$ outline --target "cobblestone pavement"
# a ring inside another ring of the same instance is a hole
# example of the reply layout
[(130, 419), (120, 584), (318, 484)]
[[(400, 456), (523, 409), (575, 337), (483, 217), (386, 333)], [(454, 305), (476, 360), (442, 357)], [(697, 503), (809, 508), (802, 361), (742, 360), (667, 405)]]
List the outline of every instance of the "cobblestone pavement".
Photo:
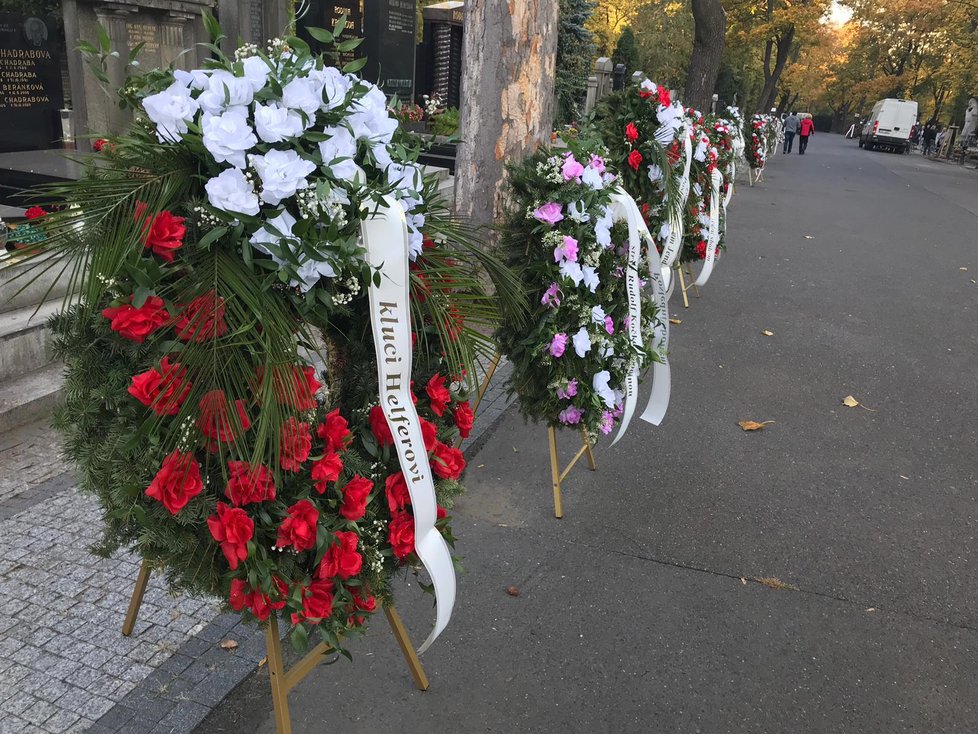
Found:
[[(0, 734), (71, 734), (75, 732), (187, 733), (239, 682), (252, 672), (263, 655), (263, 635), (256, 629), (243, 627), (235, 615), (220, 615), (217, 602), (169, 595), (160, 579), (151, 579), (133, 635), (125, 638), (120, 631), (140, 564), (133, 554), (119, 554), (111, 559), (98, 559), (86, 550), (100, 535), (99, 509), (94, 499), (78, 492), (60, 455), (57, 433), (39, 423), (0, 436)], [(479, 408), (479, 417), (463, 449), (475, 449), (511, 402), (501, 388), (510, 368), (505, 362), (499, 368)], [(219, 648), (219, 643), (230, 637), (240, 644), (232, 653)]]

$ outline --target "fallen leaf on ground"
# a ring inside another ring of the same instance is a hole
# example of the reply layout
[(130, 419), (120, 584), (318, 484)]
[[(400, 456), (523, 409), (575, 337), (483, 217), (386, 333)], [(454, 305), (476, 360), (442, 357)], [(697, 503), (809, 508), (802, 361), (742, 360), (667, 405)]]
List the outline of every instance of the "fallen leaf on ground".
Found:
[(231, 650), (236, 649), (239, 645), (236, 640), (230, 639), (226, 639), (219, 643), (219, 647), (225, 650)]
[(769, 330), (764, 330), (763, 329), (762, 334), (769, 337), (774, 335), (774, 332), (773, 332)]
[(776, 577), (762, 577), (754, 579), (759, 583), (773, 589), (784, 590), (796, 590), (799, 588), (795, 586), (782, 581)]
[(804, 235), (804, 238), (807, 239), (814, 239), (814, 236), (808, 235)]
[(484, 468), (485, 466), (485, 464), (481, 464), (477, 465), (477, 468)]
[(962, 271), (968, 271), (968, 268), (966, 267), (959, 267), (959, 270)]
[(908, 480), (909, 478), (908, 476), (900, 475), (899, 475), (901, 479)]
[(746, 578), (742, 577), (741, 578), (742, 585), (747, 585), (747, 581)]
[(258, 668), (260, 668), (267, 664), (268, 659), (267, 656), (261, 659), (258, 663)]
[(513, 597), (518, 597), (521, 593), (518, 587), (513, 586), (509, 586), (506, 590), (507, 594)]
[(872, 607), (865, 609), (866, 612), (871, 613), (876, 611), (876, 609)]
[(851, 395), (847, 395), (842, 402), (845, 406), (852, 408), (857, 407), (861, 407), (871, 412), (875, 412), (875, 409), (869, 408), (861, 403)]
[(754, 431), (762, 429), (768, 424), (775, 422), (773, 421), (769, 421), (759, 422), (748, 420), (740, 421), (737, 424), (745, 431)]
[(678, 325), (682, 323), (682, 319), (670, 318), (669, 321), (670, 324)]

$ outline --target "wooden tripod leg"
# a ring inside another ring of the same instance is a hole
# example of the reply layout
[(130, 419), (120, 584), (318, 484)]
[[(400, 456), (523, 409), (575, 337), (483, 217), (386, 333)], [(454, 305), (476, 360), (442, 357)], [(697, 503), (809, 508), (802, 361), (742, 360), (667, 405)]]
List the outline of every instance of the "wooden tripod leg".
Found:
[(472, 408), (473, 412), (477, 410), (488, 388), (492, 378), (499, 365), (502, 356), (500, 352), (496, 352), (488, 370), (479, 388), (475, 404)]
[(265, 630), (267, 655), (276, 729), (276, 734), (292, 734), (292, 729), (288, 701), (289, 686), (286, 677), (277, 620), (274, 616), (270, 616)]
[(559, 519), (563, 517), (561, 488), (561, 474), (558, 461), (556, 438), (556, 431), (551, 425), (548, 429), (553, 492), (555, 517)]
[(692, 271), (692, 267), (688, 262), (685, 267), (687, 268), (687, 274), (690, 280), (690, 287), (693, 291), (695, 296), (699, 299), (700, 295), (698, 288), (695, 283), (695, 279)]
[(144, 560), (139, 571), (136, 582), (122, 628), (122, 634), (127, 637), (132, 633), (141, 605), (145, 591), (147, 587), (151, 571), (151, 567), (148, 561)]
[(581, 428), (581, 434), (587, 457), (590, 470), (596, 471), (597, 467), (592, 448), (586, 429)]
[(678, 270), (680, 289), (684, 307), (687, 308), (689, 307), (689, 302), (688, 297), (686, 293), (687, 289), (684, 272), (681, 265)]
[(401, 650), (418, 690), (425, 691), (429, 688), (429, 682), (421, 662), (409, 638), (400, 616), (393, 605), (384, 606), (384, 611), (394, 636)]

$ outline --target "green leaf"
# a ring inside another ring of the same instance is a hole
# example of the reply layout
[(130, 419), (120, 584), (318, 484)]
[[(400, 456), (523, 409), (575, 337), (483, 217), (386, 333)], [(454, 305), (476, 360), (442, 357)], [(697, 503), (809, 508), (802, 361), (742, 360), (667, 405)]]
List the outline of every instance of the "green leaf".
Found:
[(346, 24), (348, 19), (348, 14), (344, 14), (339, 16), (334, 23), (333, 29), (334, 33), (334, 37), (338, 36), (346, 28)]
[(308, 633), (303, 624), (296, 625), (290, 634), (290, 640), (294, 648), (299, 651), (305, 651), (309, 645)]
[(353, 50), (362, 44), (363, 39), (359, 38), (352, 38), (338, 43), (335, 47), (337, 51), (344, 52)]
[(342, 70), (345, 73), (354, 73), (358, 72), (364, 68), (367, 62), (367, 57), (362, 57), (346, 63)]
[(229, 228), (227, 227), (218, 227), (207, 232), (198, 242), (198, 246), (202, 248), (207, 248), (228, 232)]
[(307, 26), (305, 29), (314, 39), (323, 43), (332, 44), (334, 40), (333, 34), (327, 30), (317, 27)]
[(97, 32), (99, 44), (102, 53), (107, 54), (111, 52), (111, 42), (108, 34), (103, 25), (99, 24), (97, 26)]

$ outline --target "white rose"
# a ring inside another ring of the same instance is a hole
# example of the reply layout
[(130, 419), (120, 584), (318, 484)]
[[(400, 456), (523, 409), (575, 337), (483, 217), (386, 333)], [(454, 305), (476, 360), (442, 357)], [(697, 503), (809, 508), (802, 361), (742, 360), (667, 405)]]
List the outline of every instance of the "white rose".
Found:
[(205, 186), (209, 203), (214, 207), (226, 212), (250, 215), (257, 215), (260, 207), (258, 198), (251, 183), (245, 177), (243, 171), (232, 168), (225, 170), (217, 176), (210, 179)]
[(316, 169), (315, 163), (302, 159), (294, 150), (281, 151), (272, 149), (264, 155), (250, 155), (250, 162), (262, 180), (261, 199), (269, 204), (277, 205), (284, 199), (293, 196), (299, 188), (303, 188), (307, 184), (306, 177)]
[(162, 142), (181, 142), (183, 134), (188, 131), (188, 122), (192, 120), (199, 108), (197, 101), (192, 98), (190, 89), (179, 81), (176, 81), (165, 90), (156, 94), (148, 96), (142, 102), (143, 107), (150, 120), (155, 123), (158, 139)]
[(173, 73), (175, 79), (192, 89), (199, 90), (206, 88), (211, 71), (198, 69), (188, 71), (177, 69)]
[(256, 104), (254, 115), (256, 132), (261, 140), (268, 143), (275, 143), (301, 135), (305, 127), (301, 116), (295, 111), (273, 102), (266, 105)]
[(591, 308), (591, 318), (593, 323), (598, 324), (603, 326), (605, 322), (606, 314), (602, 306), (598, 305)]
[(611, 377), (610, 372), (606, 370), (602, 370), (594, 375), (592, 381), (592, 386), (595, 391), (609, 409), (615, 408), (615, 394), (609, 385)]
[(321, 277), (335, 277), (335, 271), (330, 263), (311, 260), (305, 260), (296, 271), (299, 280), (294, 279), (290, 281), (290, 285), (294, 287), (298, 287), (302, 292), (306, 292), (318, 283)]
[[(354, 178), (360, 169), (355, 160), (357, 152), (356, 140), (347, 128), (343, 126), (326, 127), (323, 132), (331, 136), (328, 140), (319, 143), (319, 149), (322, 157), (323, 167), (331, 173), (337, 180), (350, 180)], [(348, 159), (330, 165), (330, 163), (338, 158)]]
[(602, 177), (601, 173), (589, 166), (584, 171), (582, 175), (582, 183), (596, 190), (604, 188), (604, 180)]
[(590, 221), (590, 215), (586, 212), (584, 201), (577, 201), (568, 205), (568, 214), (571, 219), (577, 222), (582, 223)]
[(265, 85), (270, 72), (270, 68), (267, 62), (259, 56), (249, 56), (242, 61), (244, 77), (250, 83), (253, 93), (260, 91)]
[(258, 141), (247, 120), (247, 109), (243, 107), (233, 107), (219, 115), (205, 116), (203, 124), (203, 144), (217, 162), (227, 162), (239, 169), (246, 165), (245, 152), (254, 147)]
[(321, 100), (321, 110), (331, 110), (337, 108), (344, 102), (347, 94), (354, 84), (335, 67), (324, 67), (323, 69), (310, 72), (309, 76), (322, 85)]
[(589, 289), (591, 293), (594, 293), (600, 283), (600, 281), (595, 268), (590, 266), (582, 266), (582, 279), (585, 286)]
[(367, 94), (354, 101), (351, 107), (353, 114), (347, 119), (356, 138), (369, 140), (376, 144), (384, 144), (389, 143), (398, 125), (397, 121), (389, 116), (386, 97), (382, 91), (374, 85), (370, 85), (370, 89)]
[(216, 70), (209, 77), (205, 91), (198, 96), (198, 103), (203, 110), (213, 115), (217, 115), (230, 108), (249, 105), (253, 101), (254, 91), (249, 80), (234, 75), (224, 70)]
[(311, 120), (323, 103), (322, 93), (323, 89), (323, 82), (315, 77), (297, 77), (289, 82), (283, 87), (282, 96), (282, 103), (287, 107), (304, 112)]
[(562, 277), (568, 278), (574, 282), (575, 286), (579, 286), (583, 278), (583, 272), (579, 263), (575, 261), (565, 260), (560, 263), (559, 269)]
[(267, 221), (265, 225), (251, 236), (250, 242), (257, 250), (271, 256), (276, 263), (281, 264), (284, 260), (266, 246), (272, 244), (294, 250), (285, 240), (291, 237), (296, 220), (286, 209), (280, 215)]
[(590, 350), (592, 346), (592, 342), (585, 327), (581, 327), (578, 332), (574, 335), (572, 340), (575, 351), (578, 356), (583, 358)]

